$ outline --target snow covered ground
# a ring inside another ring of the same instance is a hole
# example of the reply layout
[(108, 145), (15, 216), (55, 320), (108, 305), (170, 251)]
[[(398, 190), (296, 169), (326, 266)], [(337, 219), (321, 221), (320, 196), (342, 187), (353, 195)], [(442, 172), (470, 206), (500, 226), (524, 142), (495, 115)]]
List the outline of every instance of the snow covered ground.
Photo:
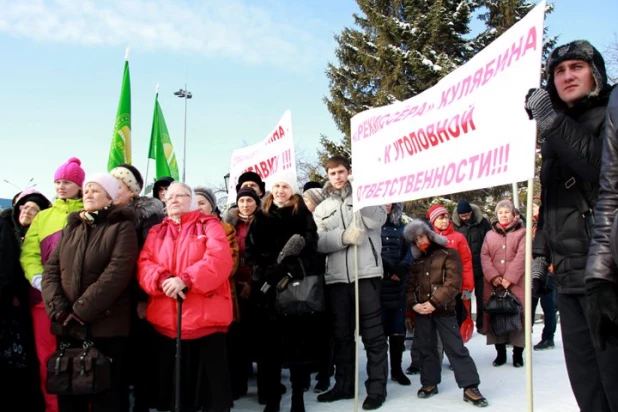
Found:
[[(525, 369), (512, 367), (512, 349), (507, 349), (509, 363), (497, 368), (492, 366), (492, 362), (496, 354), (493, 346), (487, 346), (485, 336), (476, 333), (466, 345), (476, 363), (481, 380), (480, 390), (489, 401), (489, 407), (484, 410), (501, 411), (527, 411)], [(579, 411), (571, 390), (565, 365), (559, 324), (555, 339), (556, 348), (543, 351), (533, 351), (533, 367), (534, 411), (559, 412)], [(410, 376), (413, 385), (407, 387), (401, 386), (392, 381), (388, 380), (388, 397), (380, 411), (406, 411), (417, 410), (436, 411), (475, 410), (475, 406), (462, 402), (462, 390), (457, 387), (453, 373), (448, 367), (446, 356), (442, 373), (442, 382), (439, 386), (440, 393), (429, 399), (418, 399), (416, 393), (420, 386), (419, 375)], [(313, 388), (305, 394), (305, 405), (308, 412), (352, 411), (354, 407), (353, 400), (344, 400), (329, 404), (318, 403)], [(263, 406), (258, 404), (255, 380), (251, 380), (249, 394), (235, 402), (234, 412), (263, 411)], [(290, 410), (291, 394), (288, 370), (284, 370), (282, 380), (288, 389), (282, 400), (281, 410), (285, 412)], [(361, 345), (361, 378), (359, 388), (359, 402), (361, 405), (366, 394), (364, 387), (366, 357)], [(533, 344), (539, 343), (543, 325), (538, 323), (534, 325)], [(404, 368), (409, 365), (409, 352), (404, 357)]]

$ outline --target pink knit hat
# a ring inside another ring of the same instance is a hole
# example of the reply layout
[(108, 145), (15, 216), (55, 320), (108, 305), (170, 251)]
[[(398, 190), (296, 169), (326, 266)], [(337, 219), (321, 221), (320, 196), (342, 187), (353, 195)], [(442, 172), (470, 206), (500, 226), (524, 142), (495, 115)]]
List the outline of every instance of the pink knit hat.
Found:
[(76, 184), (81, 187), (83, 184), (85, 176), (85, 172), (81, 167), (81, 162), (77, 157), (72, 157), (65, 163), (60, 166), (55, 173), (54, 178), (54, 182), (61, 179), (70, 181)]

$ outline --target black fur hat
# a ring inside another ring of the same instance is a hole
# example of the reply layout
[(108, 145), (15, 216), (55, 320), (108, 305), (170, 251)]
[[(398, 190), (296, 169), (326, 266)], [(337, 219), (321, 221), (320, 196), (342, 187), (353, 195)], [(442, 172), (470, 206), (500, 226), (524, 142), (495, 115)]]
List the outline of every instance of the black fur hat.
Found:
[(239, 192), (241, 187), (243, 183), (248, 181), (255, 182), (259, 187), (263, 195), (266, 193), (265, 184), (257, 173), (249, 171), (251, 172), (246, 172), (240, 175), (236, 188), (236, 192)]
[(590, 64), (592, 73), (596, 86), (589, 94), (589, 96), (598, 96), (603, 89), (607, 86), (607, 77), (605, 63), (603, 58), (599, 51), (586, 40), (578, 40), (555, 48), (550, 55), (547, 62), (547, 71), (548, 75), (547, 88), (553, 103), (559, 106), (563, 105), (562, 101), (558, 95), (554, 82), (554, 69), (562, 62), (568, 60), (580, 60), (585, 61)]

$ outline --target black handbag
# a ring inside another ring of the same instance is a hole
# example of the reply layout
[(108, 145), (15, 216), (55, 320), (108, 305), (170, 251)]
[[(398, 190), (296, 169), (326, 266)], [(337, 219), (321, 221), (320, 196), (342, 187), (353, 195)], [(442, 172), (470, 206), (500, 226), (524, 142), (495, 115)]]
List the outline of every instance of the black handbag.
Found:
[(58, 395), (88, 395), (100, 393), (111, 388), (111, 367), (112, 359), (104, 355), (95, 347), (90, 339), (86, 338), (81, 348), (77, 347), (73, 348), (63, 338), (58, 351), (54, 352), (47, 362), (47, 379), (46, 388), (48, 393)]
[(494, 288), (488, 301), (484, 308), (484, 312), (491, 314), (505, 314), (503, 315), (518, 314), (518, 306), (522, 306), (515, 297), (509, 290), (505, 289), (498, 290)]
[(277, 288), (275, 307), (278, 314), (283, 315), (300, 315), (326, 311), (326, 307), (324, 291), (324, 275), (317, 275), (307, 276), (302, 263), (299, 258), (298, 260), (303, 277), (290, 279), (283, 288)]

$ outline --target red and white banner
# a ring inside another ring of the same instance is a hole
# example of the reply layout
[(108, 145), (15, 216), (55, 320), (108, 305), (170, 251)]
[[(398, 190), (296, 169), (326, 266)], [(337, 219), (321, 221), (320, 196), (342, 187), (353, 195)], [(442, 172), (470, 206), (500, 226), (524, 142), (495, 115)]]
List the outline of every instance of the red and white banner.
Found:
[(524, 18), (464, 65), (443, 78), (437, 85), (408, 100), (362, 112), (352, 118), (351, 129), (355, 208), (404, 201), (477, 189), (526, 180), (534, 176), (536, 125), (528, 117), (524, 109), (525, 96), (530, 88), (539, 87), (541, 70), (545, 2), (543, 1)]
[(296, 167), (294, 145), (291, 118), (291, 112), (287, 110), (275, 127), (264, 140), (256, 144), (238, 149), (233, 152), (231, 158), (230, 175), (228, 191), (228, 203), (234, 203), (236, 199), (236, 184), (241, 174), (250, 171), (256, 172), (266, 184), (266, 189), (269, 190), (269, 183), (273, 182), (275, 177), (283, 175), (296, 181)]

